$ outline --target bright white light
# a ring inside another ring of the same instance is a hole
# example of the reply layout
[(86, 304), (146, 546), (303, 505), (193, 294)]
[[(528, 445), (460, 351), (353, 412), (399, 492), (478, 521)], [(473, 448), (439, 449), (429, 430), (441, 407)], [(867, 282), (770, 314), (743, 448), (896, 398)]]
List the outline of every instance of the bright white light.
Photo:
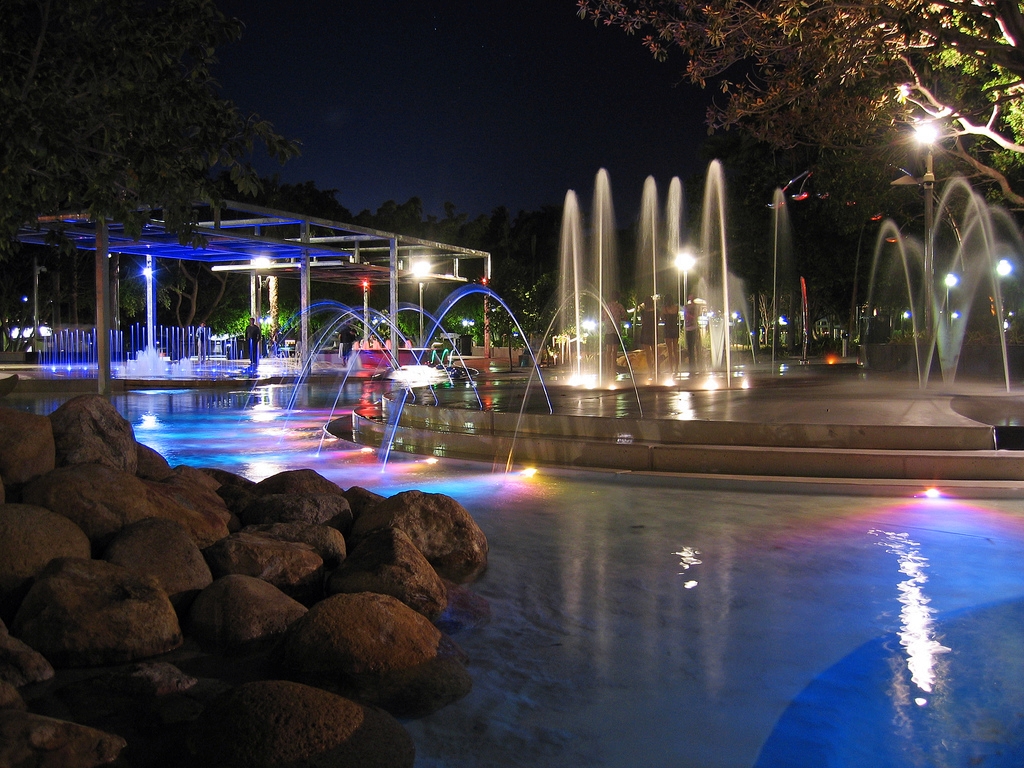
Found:
[(525, 477), (533, 477), (537, 473), (537, 469), (533, 467), (529, 467), (522, 470), (521, 475)]
[(996, 270), (999, 275), (1003, 277), (1007, 276), (1013, 272), (1013, 265), (1007, 259), (1001, 259), (997, 265)]
[(431, 456), (424, 459), (424, 463), (429, 464), (437, 464), (440, 460), (436, 457)]
[(952, 312), (951, 317), (954, 319), (959, 319), (961, 315), (959, 311), (956, 311)]
[(147, 266), (143, 268), (143, 275), (146, 277), (151, 277), (153, 273), (153, 272), (152, 268)]
[(582, 320), (582, 326), (585, 331), (590, 332), (595, 331), (597, 326), (595, 320)]
[(419, 278), (422, 278), (431, 273), (431, 266), (429, 262), (425, 261), (418, 261), (411, 264), (411, 269), (414, 275)]
[(251, 266), (258, 269), (263, 269), (271, 267), (271, 262), (269, 258), (265, 257), (257, 257), (259, 258), (252, 259), (250, 263)]
[(371, 447), (362, 447), (359, 452), (365, 454), (374, 452), (374, 449)]
[(682, 272), (688, 272), (695, 267), (696, 260), (692, 253), (686, 250), (682, 250), (675, 256), (675, 265), (678, 270)]
[(152, 414), (143, 414), (139, 422), (134, 428), (138, 430), (150, 430), (159, 428), (160, 424), (156, 415)]
[(941, 498), (941, 492), (936, 488), (928, 488), (923, 495), (930, 499), (934, 499)]
[(780, 326), (786, 326), (788, 325), (788, 321), (786, 317), (784, 316), (780, 316), (778, 321)]
[(936, 142), (939, 137), (939, 130), (935, 123), (930, 121), (923, 121), (918, 123), (914, 127), (916, 137), (919, 143), (926, 145), (930, 145)]
[(597, 383), (597, 378), (596, 374), (573, 374), (568, 381), (568, 385), (573, 387), (594, 388)]
[(427, 386), (449, 380), (444, 370), (424, 365), (404, 365), (390, 373), (389, 378), (408, 387)]
[(947, 288), (952, 288), (958, 285), (959, 279), (957, 275), (953, 273), (949, 273), (944, 277), (944, 282)]
[(911, 312), (909, 311), (904, 311), (903, 315), (901, 316), (905, 319), (910, 319), (911, 317)]

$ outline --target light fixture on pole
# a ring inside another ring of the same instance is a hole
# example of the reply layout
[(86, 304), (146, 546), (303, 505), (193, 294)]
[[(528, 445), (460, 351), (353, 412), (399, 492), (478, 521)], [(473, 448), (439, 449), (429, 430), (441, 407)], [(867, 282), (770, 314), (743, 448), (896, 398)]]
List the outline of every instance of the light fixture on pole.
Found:
[[(688, 297), (687, 278), (688, 272), (695, 266), (696, 260), (691, 251), (685, 249), (678, 252), (675, 258), (675, 265), (677, 269), (677, 304), (681, 308)], [(680, 291), (679, 278), (680, 273), (682, 277), (682, 288)], [(680, 310), (679, 317), (679, 322), (682, 323), (682, 313)]]
[(412, 272), (418, 278), (419, 298), (419, 344), (422, 348), (426, 346), (424, 335), (424, 325), (423, 278), (430, 274), (431, 268), (429, 262), (420, 260), (412, 264)]
[(954, 273), (948, 273), (944, 279), (946, 290), (945, 311), (947, 315), (947, 323), (952, 323), (952, 316), (950, 310), (950, 289), (956, 287), (959, 282), (958, 276)]
[(925, 309), (925, 328), (932, 328), (932, 318), (934, 294), (934, 257), (932, 240), (934, 193), (933, 145), (938, 138), (938, 130), (935, 124), (928, 120), (915, 125), (915, 133), (918, 141), (927, 149), (925, 173), (921, 180), (924, 196), (925, 209), (924, 234)]

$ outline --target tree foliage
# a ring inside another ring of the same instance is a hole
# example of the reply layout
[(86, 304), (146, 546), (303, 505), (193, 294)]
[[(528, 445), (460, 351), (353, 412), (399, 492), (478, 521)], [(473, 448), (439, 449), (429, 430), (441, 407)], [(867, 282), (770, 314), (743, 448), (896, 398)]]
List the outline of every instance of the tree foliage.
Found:
[(970, 174), (996, 184), (1010, 203), (1024, 206), (1024, 196), (1015, 190), (1024, 149), (1024, 20), (1018, 0), (850, 0), (838, 3), (831, 0), (709, 0), (699, 3), (670, 0), (577, 0), (581, 17), (643, 35), (643, 43), (661, 60), (672, 51), (685, 55), (685, 78), (703, 87), (714, 81), (724, 96), (708, 110), (710, 129), (742, 127), (775, 146), (791, 147), (803, 142), (828, 147), (874, 146), (892, 139), (893, 129), (912, 120), (940, 120), (952, 141), (949, 151)]
[(9, 250), (17, 228), (41, 215), (86, 212), (123, 222), (130, 232), (138, 232), (152, 208), (163, 208), (164, 217), (186, 240), (191, 234), (194, 201), (217, 199), (209, 171), (224, 167), (240, 191), (253, 191), (258, 181), (247, 160), (257, 142), (263, 143), (271, 155), (282, 160), (296, 153), (296, 145), (280, 137), (258, 116), (244, 116), (233, 103), (220, 97), (211, 72), (217, 47), (240, 36), (242, 24), (221, 14), (212, 0), (3, 0), (0, 36), (0, 255)]

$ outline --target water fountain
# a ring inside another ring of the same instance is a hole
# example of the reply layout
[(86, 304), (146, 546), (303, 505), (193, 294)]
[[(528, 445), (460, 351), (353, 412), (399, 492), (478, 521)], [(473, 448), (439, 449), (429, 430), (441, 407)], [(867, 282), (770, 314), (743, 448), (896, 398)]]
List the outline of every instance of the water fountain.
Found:
[[(909, 323), (913, 355), (912, 365), (920, 388), (927, 387), (936, 363), (943, 386), (953, 386), (958, 373), (977, 374), (995, 366), (999, 371), (1005, 391), (1010, 392), (1011, 374), (1006, 335), (1009, 323), (1004, 310), (1002, 277), (1024, 258), (1024, 240), (1007, 212), (991, 206), (962, 179), (949, 181), (939, 201), (937, 222), (932, 231), (933, 274), (925, 275), (921, 243), (902, 234), (895, 222), (887, 221), (881, 227), (873, 258), (868, 300), (868, 342), (877, 341), (877, 329), (871, 327), (872, 319), (877, 325), (879, 315), (902, 313), (902, 320)], [(991, 340), (987, 347), (997, 349), (996, 361), (964, 360), (964, 352), (982, 347), (983, 336)], [(899, 359), (875, 367), (898, 367)], [(868, 363), (871, 367), (870, 353), (879, 354), (880, 350), (870, 349)], [(928, 295), (932, 297), (931, 306), (926, 305)], [(899, 271), (897, 277), (892, 274), (893, 266)], [(931, 280), (932, 291), (924, 290)]]

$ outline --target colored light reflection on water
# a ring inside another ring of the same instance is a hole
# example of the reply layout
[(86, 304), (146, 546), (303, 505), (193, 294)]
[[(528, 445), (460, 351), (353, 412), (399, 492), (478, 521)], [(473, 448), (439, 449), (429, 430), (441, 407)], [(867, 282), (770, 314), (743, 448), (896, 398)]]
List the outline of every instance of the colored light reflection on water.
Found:
[[(141, 440), (165, 454), (172, 465), (217, 466), (259, 479), (282, 469), (312, 468), (346, 488), (358, 484), (385, 495), (410, 488), (447, 493), (466, 505), (489, 537), (490, 568), (471, 589), (491, 602), (491, 623), (454, 637), (468, 655), (475, 687), (468, 697), (422, 720), (404, 723), (416, 742), (418, 767), (471, 768), (482, 765), (702, 768), (849, 766), (858, 768), (981, 765), (1002, 768), (1024, 763), (1024, 515), (1017, 500), (979, 502), (954, 498), (872, 498), (813, 493), (786, 494), (738, 484), (726, 490), (654, 476), (541, 469), (531, 476), (484, 464), (394, 454), (386, 469), (361, 447), (324, 434), (327, 421), (375, 397), (369, 388), (345, 391), (264, 387), (258, 390), (137, 393), (113, 398)], [(908, 628), (917, 630), (932, 658), (927, 676), (911, 658)]]

